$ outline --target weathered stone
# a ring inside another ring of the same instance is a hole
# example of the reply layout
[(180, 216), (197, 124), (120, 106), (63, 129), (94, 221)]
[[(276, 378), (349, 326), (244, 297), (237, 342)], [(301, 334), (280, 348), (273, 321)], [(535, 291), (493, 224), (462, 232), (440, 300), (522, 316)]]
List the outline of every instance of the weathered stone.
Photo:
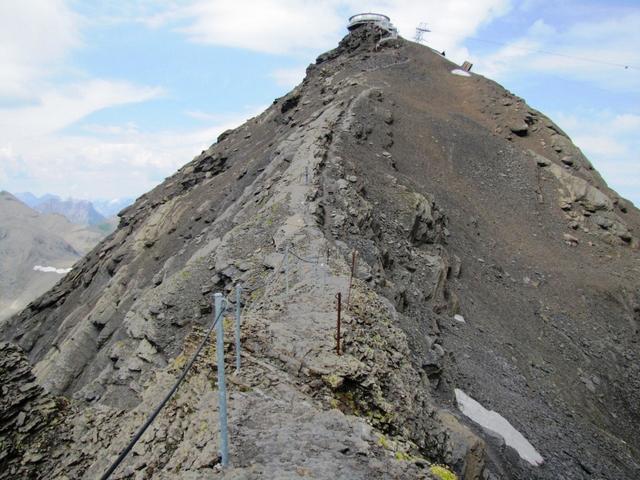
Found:
[(541, 167), (545, 167), (550, 166), (552, 162), (547, 158), (539, 154), (532, 150), (528, 150), (529, 153), (533, 156), (535, 160), (537, 165)]
[(613, 209), (613, 201), (601, 191), (596, 188), (585, 180), (570, 173), (557, 165), (553, 164), (549, 166), (550, 170), (556, 177), (565, 190), (570, 201), (579, 203), (584, 206), (587, 210), (594, 212), (600, 210), (605, 210), (609, 211)]
[(465, 319), (462, 315), (458, 314), (454, 315), (454, 320), (459, 323), (466, 323)]
[(450, 464), (456, 466), (458, 471), (461, 471), (463, 480), (481, 480), (485, 478), (483, 474), (486, 460), (485, 452), (486, 448), (486, 443), (451, 414), (447, 412), (441, 411), (437, 413), (439, 420), (446, 426), (451, 455)]
[(563, 236), (565, 243), (572, 246), (577, 246), (579, 243), (579, 239), (571, 234), (565, 233)]
[(606, 230), (612, 227), (614, 223), (612, 220), (602, 215), (596, 214), (597, 215), (592, 215), (591, 218), (595, 224), (602, 228)]
[(509, 125), (509, 130), (515, 134), (519, 136), (526, 136), (528, 132), (529, 128), (529, 127), (526, 122), (522, 121), (518, 121)]
[(136, 355), (141, 359), (147, 362), (153, 362), (154, 356), (158, 353), (156, 348), (146, 339), (142, 339), (138, 345), (136, 352)]

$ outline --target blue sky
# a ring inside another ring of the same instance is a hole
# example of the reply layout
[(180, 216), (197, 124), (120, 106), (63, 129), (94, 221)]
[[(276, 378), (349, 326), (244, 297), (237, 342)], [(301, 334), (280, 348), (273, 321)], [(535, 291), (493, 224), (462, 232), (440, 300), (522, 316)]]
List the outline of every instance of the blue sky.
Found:
[(474, 64), (474, 71), (494, 79), (557, 122), (585, 152), (613, 188), (640, 205), (640, 59), (640, 1), (451, 0), (383, 1), (333, 0), (249, 0), (133, 1), (25, 0), (0, 4), (0, 189), (94, 199), (137, 196), (153, 187), (213, 142), (218, 134), (258, 113), (301, 80), (307, 65), (320, 53), (334, 47), (345, 32), (345, 21), (350, 14), (370, 10), (389, 14), (403, 36), (411, 38), (417, 22), (426, 21), (432, 30), (425, 42), (459, 63), (469, 58)]

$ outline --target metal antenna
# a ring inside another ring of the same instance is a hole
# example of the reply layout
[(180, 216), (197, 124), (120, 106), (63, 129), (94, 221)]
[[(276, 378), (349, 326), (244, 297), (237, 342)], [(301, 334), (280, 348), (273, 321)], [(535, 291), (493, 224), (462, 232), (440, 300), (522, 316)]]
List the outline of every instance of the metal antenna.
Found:
[(427, 27), (427, 26), (426, 22), (421, 22), (416, 28), (416, 32), (414, 38), (414, 40), (418, 43), (422, 43), (424, 39), (424, 34), (430, 32), (430, 31)]

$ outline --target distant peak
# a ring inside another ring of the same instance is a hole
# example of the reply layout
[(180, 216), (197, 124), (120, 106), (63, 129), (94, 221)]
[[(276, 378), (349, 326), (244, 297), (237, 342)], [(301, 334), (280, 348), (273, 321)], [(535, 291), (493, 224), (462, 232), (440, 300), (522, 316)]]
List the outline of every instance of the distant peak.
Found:
[(5, 190), (1, 190), (3, 191), (0, 191), (0, 197), (1, 197), (8, 200), (18, 200), (16, 197), (9, 192)]

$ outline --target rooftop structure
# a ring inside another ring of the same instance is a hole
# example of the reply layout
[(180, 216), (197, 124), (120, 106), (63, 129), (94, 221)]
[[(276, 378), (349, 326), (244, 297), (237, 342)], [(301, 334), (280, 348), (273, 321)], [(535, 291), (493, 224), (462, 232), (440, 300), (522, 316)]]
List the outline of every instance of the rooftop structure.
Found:
[(393, 25), (389, 17), (382, 14), (374, 13), (368, 12), (370, 13), (362, 13), (351, 16), (347, 27), (350, 31), (364, 24), (374, 24), (386, 30), (395, 35), (397, 34), (397, 29)]
[(427, 24), (425, 22), (421, 22), (416, 28), (416, 32), (414, 38), (414, 39), (417, 43), (421, 43), (424, 39), (424, 34), (429, 32), (431, 31), (427, 28)]

